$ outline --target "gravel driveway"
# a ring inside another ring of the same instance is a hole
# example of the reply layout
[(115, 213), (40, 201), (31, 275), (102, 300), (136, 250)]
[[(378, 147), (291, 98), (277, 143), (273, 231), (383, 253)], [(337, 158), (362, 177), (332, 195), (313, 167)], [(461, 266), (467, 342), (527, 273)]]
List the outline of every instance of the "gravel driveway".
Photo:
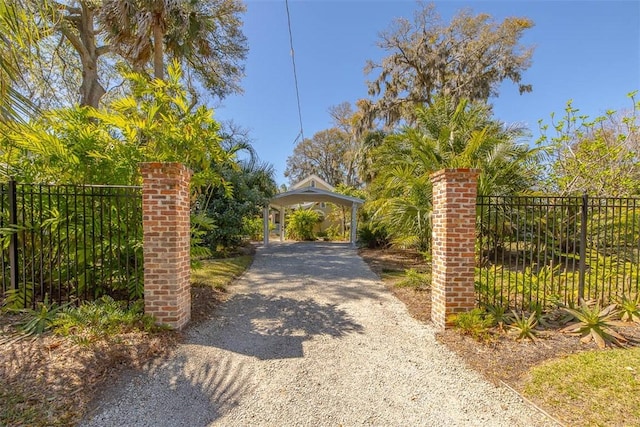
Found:
[(232, 296), (218, 311), (218, 315), (210, 321), (187, 331), (187, 340), (167, 359), (157, 363), (129, 380), (103, 400), (83, 426), (289, 426), (544, 426), (556, 425), (505, 388), (495, 387), (464, 366), (460, 359), (435, 340), (433, 328), (411, 318), (402, 303), (392, 296), (353, 249), (341, 244), (274, 243), (268, 247), (259, 248), (253, 265), (231, 288)]

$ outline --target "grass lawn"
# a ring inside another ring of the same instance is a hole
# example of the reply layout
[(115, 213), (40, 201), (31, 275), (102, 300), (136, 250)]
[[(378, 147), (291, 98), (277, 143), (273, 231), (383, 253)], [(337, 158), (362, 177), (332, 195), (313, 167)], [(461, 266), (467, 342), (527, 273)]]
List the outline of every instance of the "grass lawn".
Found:
[(225, 290), (227, 285), (246, 270), (252, 262), (253, 256), (249, 255), (243, 255), (235, 257), (216, 259), (209, 259), (201, 261), (202, 265), (198, 268), (191, 270), (191, 281), (192, 285), (197, 286), (210, 287), (221, 290)]
[(532, 369), (530, 377), (524, 387), (525, 394), (552, 411), (557, 416), (570, 425), (593, 426), (640, 426), (640, 407), (637, 402), (640, 391), (640, 348), (598, 351), (590, 351), (548, 361)]

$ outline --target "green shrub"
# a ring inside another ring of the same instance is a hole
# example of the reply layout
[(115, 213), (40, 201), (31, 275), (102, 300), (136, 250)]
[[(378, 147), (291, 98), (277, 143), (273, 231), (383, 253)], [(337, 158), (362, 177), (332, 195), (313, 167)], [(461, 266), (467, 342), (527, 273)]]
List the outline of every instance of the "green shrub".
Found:
[(127, 307), (126, 302), (116, 301), (105, 295), (98, 300), (82, 304), (78, 307), (70, 307), (59, 313), (53, 323), (53, 332), (58, 335), (69, 337), (79, 343), (87, 344), (102, 338), (132, 331), (153, 331), (157, 329), (153, 318), (143, 313), (143, 301), (141, 300)]
[(397, 287), (408, 287), (416, 289), (427, 289), (430, 283), (429, 274), (421, 273), (411, 267), (410, 269), (406, 270), (404, 274), (405, 277), (396, 284)]
[[(192, 214), (190, 217), (190, 259), (191, 267), (199, 267), (201, 263), (200, 260), (211, 256), (212, 252), (209, 248), (203, 245), (203, 237), (211, 230), (215, 229), (215, 225), (212, 219), (203, 214)], [(142, 297), (142, 291), (140, 295), (136, 295), (137, 299)]]
[(321, 218), (319, 214), (316, 211), (303, 209), (299, 209), (292, 212), (288, 219), (288, 222), (286, 230), (287, 236), (292, 239), (302, 241), (310, 241), (315, 240), (315, 235), (313, 229), (316, 224), (320, 222)]
[(322, 239), (326, 241), (330, 240), (329, 239), (329, 236), (327, 231), (324, 231), (322, 230), (315, 233), (315, 234), (318, 239)]
[(469, 335), (476, 339), (489, 339), (489, 329), (494, 324), (494, 320), (491, 316), (487, 316), (485, 312), (482, 309), (476, 308), (467, 312), (454, 315), (450, 317), (450, 319), (456, 329), (460, 331), (462, 334)]
[(389, 247), (390, 243), (389, 235), (383, 226), (375, 226), (371, 223), (367, 223), (360, 226), (357, 231), (358, 241), (365, 247), (372, 249)]
[(44, 301), (37, 303), (37, 307), (35, 310), (29, 309), (22, 310), (26, 313), (26, 320), (20, 329), (27, 335), (41, 334), (52, 328), (55, 324), (56, 319), (69, 304), (62, 305), (58, 305), (55, 301), (50, 303), (47, 295), (45, 295)]
[[(243, 234), (248, 237), (252, 240), (261, 240), (263, 236), (264, 220), (260, 217), (252, 217), (254, 218), (245, 217), (243, 220)], [(270, 222), (270, 231), (273, 226)]]
[(329, 240), (333, 241), (340, 240), (344, 239), (344, 235), (340, 232), (340, 227), (336, 225), (331, 225), (327, 230), (327, 236)]

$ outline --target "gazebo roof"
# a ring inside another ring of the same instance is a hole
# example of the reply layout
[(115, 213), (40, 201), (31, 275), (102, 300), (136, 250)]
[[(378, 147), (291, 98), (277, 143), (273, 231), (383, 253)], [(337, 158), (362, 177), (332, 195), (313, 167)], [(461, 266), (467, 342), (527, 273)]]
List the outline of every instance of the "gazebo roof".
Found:
[(282, 207), (299, 204), (307, 202), (326, 202), (346, 206), (359, 205), (364, 203), (363, 199), (357, 198), (325, 190), (315, 187), (304, 187), (277, 194), (270, 201), (270, 205), (278, 206)]

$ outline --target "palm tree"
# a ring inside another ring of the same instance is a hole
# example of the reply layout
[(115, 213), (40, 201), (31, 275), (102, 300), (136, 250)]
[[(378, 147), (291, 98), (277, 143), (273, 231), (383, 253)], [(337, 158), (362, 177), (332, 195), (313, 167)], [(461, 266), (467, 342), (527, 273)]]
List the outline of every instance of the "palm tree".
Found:
[(152, 61), (155, 78), (164, 79), (164, 71), (165, 53), (169, 58), (178, 59), (184, 65), (195, 72), (207, 88), (213, 91), (215, 95), (222, 97), (230, 93), (240, 91), (238, 83), (244, 72), (241, 62), (247, 55), (246, 39), (241, 30), (242, 23), (238, 15), (246, 10), (239, 0), (105, 0), (101, 10), (100, 20), (113, 50), (132, 63), (135, 68), (142, 69)]
[[(22, 61), (28, 60), (31, 46), (39, 37), (40, 33), (28, 11), (15, 1), (0, 0), (0, 121), (19, 120), (33, 112), (33, 104), (17, 90), (15, 83), (20, 73), (20, 65)], [(47, 7), (43, 2), (42, 7)]]
[(430, 174), (442, 168), (479, 168), (481, 172), (478, 183), (478, 195), (512, 195), (529, 189), (535, 181), (538, 151), (519, 142), (525, 133), (523, 127), (507, 126), (491, 117), (490, 108), (482, 103), (473, 103), (463, 100), (455, 104), (447, 97), (438, 97), (430, 107), (421, 107), (416, 110), (416, 127), (405, 127), (401, 132), (385, 138), (384, 143), (373, 151), (374, 158), (378, 160), (376, 174), (370, 186), (373, 201), (369, 206), (375, 218), (390, 230), (396, 243), (418, 247), (423, 250), (428, 248), (430, 237), (430, 215), (432, 207)]

